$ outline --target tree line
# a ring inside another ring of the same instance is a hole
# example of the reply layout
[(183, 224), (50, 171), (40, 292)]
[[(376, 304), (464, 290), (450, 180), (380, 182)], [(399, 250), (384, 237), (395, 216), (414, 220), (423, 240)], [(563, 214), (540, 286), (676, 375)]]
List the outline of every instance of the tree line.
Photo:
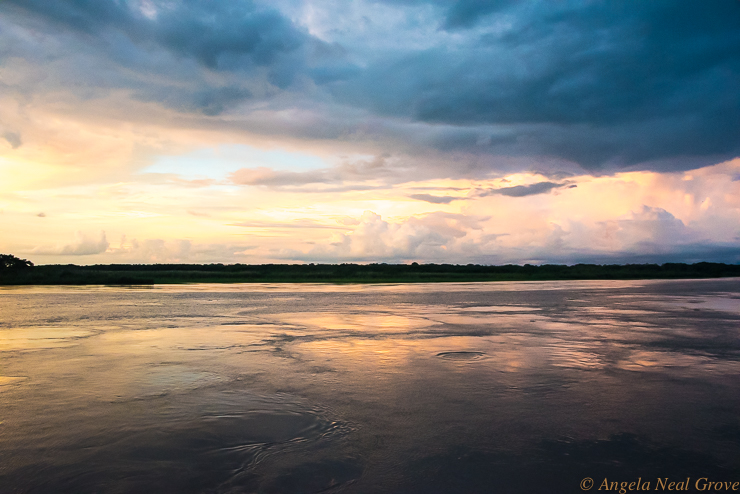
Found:
[(259, 265), (239, 264), (118, 264), (81, 266), (77, 265), (35, 265), (30, 261), (6, 254), (0, 254), (0, 285), (80, 285), (91, 284), (114, 285), (140, 285), (205, 282), (214, 283), (270, 282), (301, 283), (321, 282), (334, 283), (439, 282), (579, 280), (636, 279), (681, 279), (740, 277), (740, 265), (702, 262), (693, 264), (676, 263), (654, 264), (626, 264), (524, 265), (432, 264), (391, 264), (381, 263), (359, 264), (348, 263), (336, 264), (265, 264)]

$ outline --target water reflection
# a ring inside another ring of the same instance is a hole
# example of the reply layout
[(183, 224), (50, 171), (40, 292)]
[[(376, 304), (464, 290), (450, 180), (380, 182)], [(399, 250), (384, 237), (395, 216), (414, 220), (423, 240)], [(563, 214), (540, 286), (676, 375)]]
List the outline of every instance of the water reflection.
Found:
[(195, 285), (132, 289), (105, 287), (1, 288), (0, 298), (0, 492), (572, 492), (584, 476), (715, 476), (740, 479), (740, 385), (735, 377), (740, 373), (740, 282), (732, 279), (690, 282), (573, 282), (403, 285)]

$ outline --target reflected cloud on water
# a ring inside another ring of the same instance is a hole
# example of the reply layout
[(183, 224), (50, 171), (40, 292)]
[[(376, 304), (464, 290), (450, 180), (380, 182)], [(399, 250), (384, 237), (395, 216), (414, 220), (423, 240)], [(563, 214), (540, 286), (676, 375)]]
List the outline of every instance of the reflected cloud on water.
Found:
[(740, 312), (737, 303), (739, 280), (423, 284), (411, 285), (193, 285), (127, 289), (119, 287), (26, 287), (0, 289), (0, 455), (0, 491), (159, 492), (469, 492), (572, 491), (586, 474), (660, 476), (698, 474), (736, 475), (740, 457), (740, 383)]

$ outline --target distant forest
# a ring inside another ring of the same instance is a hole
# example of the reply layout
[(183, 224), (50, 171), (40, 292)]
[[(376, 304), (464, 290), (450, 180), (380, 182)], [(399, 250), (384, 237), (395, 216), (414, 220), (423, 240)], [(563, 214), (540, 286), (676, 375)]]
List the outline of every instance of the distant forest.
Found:
[(34, 266), (31, 262), (6, 254), (0, 254), (0, 285), (140, 285), (190, 283), (262, 283), (269, 282), (292, 283), (393, 283), (438, 282), (511, 281), (642, 279), (686, 279), (740, 277), (740, 265), (701, 262), (694, 264), (672, 263), (654, 264), (598, 265), (594, 264), (558, 265), (504, 265), (500, 266), (437, 264), (264, 264), (260, 265), (238, 264), (122, 264), (79, 266), (75, 265), (46, 265)]

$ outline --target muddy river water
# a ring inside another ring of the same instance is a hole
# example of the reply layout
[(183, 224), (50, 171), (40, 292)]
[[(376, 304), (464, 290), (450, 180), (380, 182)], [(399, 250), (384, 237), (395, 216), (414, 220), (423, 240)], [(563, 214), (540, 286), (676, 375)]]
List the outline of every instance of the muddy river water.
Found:
[(688, 492), (701, 491), (699, 482), (740, 482), (740, 279), (690, 281), (605, 281), (380, 285), (203, 284), (144, 287), (0, 287), (0, 492), (134, 493), (138, 492), (373, 493), (581, 493), (591, 478), (593, 491), (625, 482), (660, 490), (661, 483), (686, 481)]

